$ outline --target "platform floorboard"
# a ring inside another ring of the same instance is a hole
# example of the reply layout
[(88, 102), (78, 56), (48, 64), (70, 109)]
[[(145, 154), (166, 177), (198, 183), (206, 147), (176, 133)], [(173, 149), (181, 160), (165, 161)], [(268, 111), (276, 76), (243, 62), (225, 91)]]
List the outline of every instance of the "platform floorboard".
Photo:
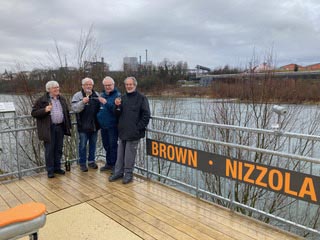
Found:
[(80, 172), (77, 167), (73, 167), (71, 172), (67, 172), (64, 176), (59, 175), (49, 180), (44, 172), (33, 176), (24, 177), (20, 180), (0, 183), (0, 212), (20, 204), (32, 201), (43, 202), (47, 208), (47, 214), (51, 214), (64, 209), (86, 202), (99, 211), (143, 239), (180, 239), (186, 240), (190, 239), (217, 240), (237, 240), (264, 239), (269, 240), (288, 239), (302, 239), (293, 235), (221, 207), (196, 198), (163, 185), (137, 177), (135, 177), (133, 183), (123, 185), (120, 180), (109, 184), (108, 179), (109, 173), (102, 172), (90, 169), (87, 173)]

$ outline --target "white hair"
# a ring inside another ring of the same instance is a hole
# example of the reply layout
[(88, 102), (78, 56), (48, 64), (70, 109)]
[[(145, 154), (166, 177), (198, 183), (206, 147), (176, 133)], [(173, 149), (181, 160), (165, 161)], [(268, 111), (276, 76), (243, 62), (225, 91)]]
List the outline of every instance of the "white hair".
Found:
[(124, 81), (125, 84), (127, 80), (132, 79), (134, 83), (135, 86), (139, 85), (138, 84), (137, 80), (135, 79), (137, 78), (130, 76), (132, 77), (127, 77)]
[(92, 84), (93, 86), (94, 84), (94, 83), (93, 79), (87, 77), (83, 79), (82, 80), (82, 84), (83, 86), (86, 82), (90, 81)]
[(55, 87), (59, 87), (59, 83), (57, 81), (51, 80), (53, 81), (48, 81), (45, 86), (47, 92), (51, 91), (50, 90), (50, 88)]
[(112, 83), (113, 85), (115, 82), (113, 78), (111, 78), (113, 77), (107, 76), (102, 80), (102, 84), (105, 80), (110, 80)]

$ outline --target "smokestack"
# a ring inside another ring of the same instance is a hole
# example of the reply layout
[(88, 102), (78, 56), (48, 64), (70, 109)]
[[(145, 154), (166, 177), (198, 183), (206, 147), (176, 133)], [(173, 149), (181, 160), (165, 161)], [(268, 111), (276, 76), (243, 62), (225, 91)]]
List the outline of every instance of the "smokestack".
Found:
[(148, 57), (148, 52), (147, 54), (148, 50), (146, 48), (145, 52), (146, 50), (146, 63), (147, 65)]
[(105, 58), (101, 57), (101, 62), (104, 63), (104, 59)]
[(141, 54), (139, 57), (139, 65), (141, 65)]

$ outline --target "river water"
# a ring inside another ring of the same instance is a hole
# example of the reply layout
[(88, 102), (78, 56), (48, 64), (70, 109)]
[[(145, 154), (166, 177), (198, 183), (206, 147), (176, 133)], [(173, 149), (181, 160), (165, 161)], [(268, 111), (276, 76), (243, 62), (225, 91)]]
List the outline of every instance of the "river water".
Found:
[[(276, 123), (282, 120), (287, 127), (283, 130), (298, 133), (305, 134), (320, 135), (318, 124), (320, 115), (320, 107), (316, 104), (290, 104), (284, 105), (288, 110), (288, 114), (279, 117), (277, 114), (272, 112), (272, 108), (273, 104), (268, 105), (239, 103), (233, 100), (197, 98), (173, 98), (163, 97), (159, 98), (149, 97), (151, 111), (153, 116), (162, 116), (199, 121), (210, 122), (233, 125), (257, 128), (272, 129)], [(26, 115), (30, 114), (32, 101), (29, 97), (18, 95), (4, 94), (0, 94), (0, 102), (14, 102), (15, 107), (18, 115)], [(268, 114), (268, 122), (262, 115)], [(268, 110), (264, 111), (266, 107)]]

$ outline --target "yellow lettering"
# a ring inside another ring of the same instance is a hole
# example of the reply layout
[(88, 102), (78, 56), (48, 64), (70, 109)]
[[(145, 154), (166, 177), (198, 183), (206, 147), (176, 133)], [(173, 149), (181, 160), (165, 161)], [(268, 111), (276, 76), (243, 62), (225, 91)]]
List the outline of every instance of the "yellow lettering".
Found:
[(317, 199), (314, 185), (313, 180), (312, 178), (306, 177), (302, 185), (299, 193), (299, 197), (303, 197), (302, 198), (306, 195), (308, 195), (310, 196), (312, 201), (317, 202)]
[(243, 179), (243, 163), (242, 162), (238, 162), (238, 179), (241, 180)]
[(258, 166), (255, 167), (257, 168), (255, 169), (260, 170), (260, 174), (258, 176), (256, 180), (256, 185), (262, 186), (263, 187), (267, 187), (267, 183), (266, 183), (262, 181), (268, 170), (266, 167)]
[(189, 149), (188, 152), (188, 165), (191, 166), (195, 167), (196, 169), (197, 165), (197, 151), (193, 151)]
[(160, 143), (159, 146), (159, 156), (162, 158), (167, 158), (166, 155), (166, 145), (164, 143)]
[(233, 161), (233, 163), (230, 159), (226, 159), (226, 176), (229, 177), (231, 173), (231, 177), (235, 179), (236, 177), (237, 179), (237, 161)]
[(182, 162), (180, 163), (185, 164), (186, 162), (186, 156), (187, 152), (186, 149), (178, 148), (180, 147), (175, 147), (175, 151), (177, 159), (177, 160), (178, 163)]
[(285, 176), (285, 187), (284, 192), (291, 195), (297, 196), (298, 194), (297, 192), (290, 189), (291, 176), (289, 172), (288, 174), (286, 171)]
[(153, 141), (152, 142), (152, 146), (151, 151), (152, 149), (152, 154), (153, 156), (157, 156), (159, 154), (158, 149), (158, 143)]
[[(282, 174), (279, 170), (273, 169), (271, 170), (270, 170), (269, 174), (268, 183), (271, 189), (275, 190), (276, 191), (280, 191), (282, 189), (283, 185), (283, 178)], [(278, 181), (278, 185), (276, 186), (275, 184), (274, 175), (277, 175)]]
[(252, 179), (250, 179), (250, 177), (253, 172), (255, 168), (255, 165), (247, 163), (244, 163), (244, 166), (248, 168), (247, 172), (245, 173), (243, 181), (253, 184), (254, 184), (254, 180)]
[(168, 160), (173, 161), (175, 157), (174, 148), (172, 145), (168, 145), (167, 150), (167, 152)]

